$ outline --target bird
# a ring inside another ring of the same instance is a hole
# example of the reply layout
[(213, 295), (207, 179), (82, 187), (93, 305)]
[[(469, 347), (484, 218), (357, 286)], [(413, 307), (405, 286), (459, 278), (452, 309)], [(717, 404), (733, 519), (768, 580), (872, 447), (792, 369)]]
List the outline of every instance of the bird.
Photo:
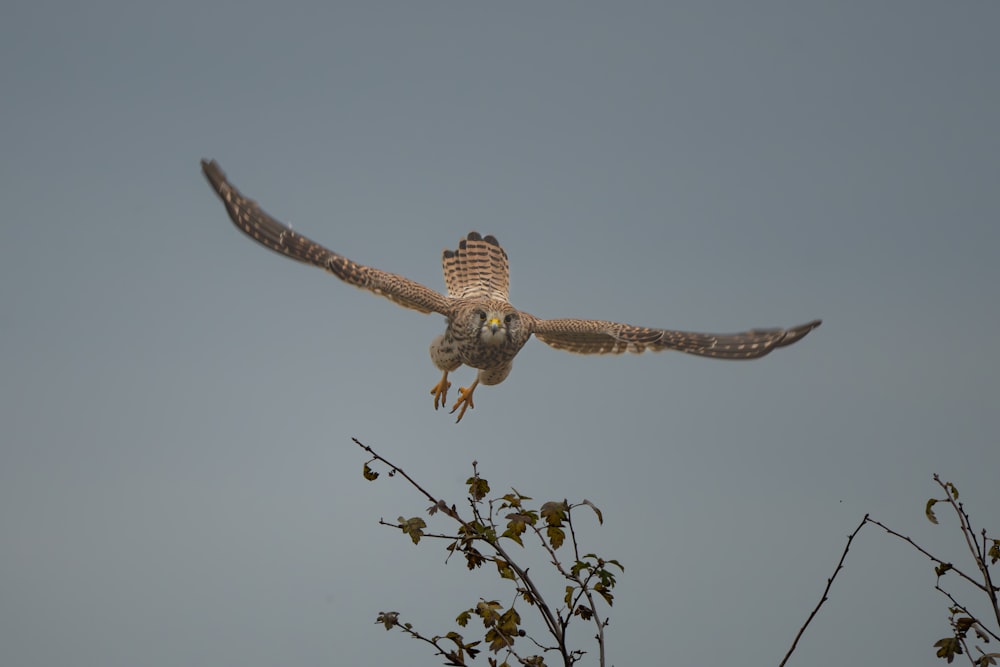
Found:
[(494, 236), (470, 232), (454, 250), (445, 249), (441, 259), (447, 295), (407, 278), (358, 263), (307, 238), (265, 212), (255, 201), (246, 197), (228, 181), (225, 174), (215, 160), (201, 160), (202, 171), (237, 228), (262, 246), (298, 261), (319, 267), (349, 284), (385, 297), (401, 306), (427, 314), (436, 313), (447, 319), (444, 333), (434, 338), (430, 347), (430, 358), (443, 375), (431, 389), (434, 408), (447, 407), (450, 374), (463, 365), (479, 371), (468, 387), (459, 387), (459, 397), (450, 410), (458, 423), (474, 405), (473, 394), (478, 385), (496, 385), (508, 378), (514, 358), (533, 335), (549, 347), (579, 354), (614, 354), (669, 350), (728, 361), (755, 359), (797, 342), (822, 323), (819, 319), (789, 328), (754, 329), (732, 334), (699, 333), (640, 326), (597, 319), (543, 319), (516, 308), (509, 301), (509, 263), (507, 254)]

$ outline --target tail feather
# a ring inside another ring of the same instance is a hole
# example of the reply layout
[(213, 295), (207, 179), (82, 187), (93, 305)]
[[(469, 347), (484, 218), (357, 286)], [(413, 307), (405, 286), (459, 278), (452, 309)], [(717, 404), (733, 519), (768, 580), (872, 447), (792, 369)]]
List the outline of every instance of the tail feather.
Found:
[(444, 251), (442, 261), (445, 282), (450, 296), (456, 298), (479, 298), (509, 302), (509, 268), (508, 257), (494, 236), (481, 237), (477, 232), (470, 232), (465, 240), (460, 241), (458, 249)]

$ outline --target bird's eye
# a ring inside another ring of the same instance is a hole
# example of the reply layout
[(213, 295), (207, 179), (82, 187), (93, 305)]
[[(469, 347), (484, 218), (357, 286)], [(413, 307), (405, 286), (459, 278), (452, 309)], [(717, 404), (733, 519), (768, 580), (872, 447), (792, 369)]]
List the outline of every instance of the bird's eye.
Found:
[(507, 314), (504, 319), (504, 322), (508, 324), (510, 323), (512, 319), (512, 315), (511, 314)]
[(487, 316), (485, 312), (481, 311), (480, 310), (479, 315), (480, 320), (485, 321)]

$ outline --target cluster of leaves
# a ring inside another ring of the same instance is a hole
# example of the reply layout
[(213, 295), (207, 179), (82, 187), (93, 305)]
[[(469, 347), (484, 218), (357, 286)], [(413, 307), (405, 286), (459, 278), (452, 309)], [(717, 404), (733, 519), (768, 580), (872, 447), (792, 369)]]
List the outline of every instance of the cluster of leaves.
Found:
[[(464, 636), (456, 631), (430, 636), (420, 633), (409, 623), (401, 621), (398, 611), (380, 612), (377, 619), (388, 630), (395, 628), (433, 646), (449, 666), (464, 667), (480, 653), (482, 643), (495, 655), (488, 658), (492, 667), (510, 666), (512, 659), (516, 664), (538, 667), (546, 665), (544, 654), (555, 653), (564, 666), (572, 665), (584, 656), (585, 651), (569, 649), (566, 639), (567, 631), (574, 617), (595, 624), (601, 665), (605, 664), (604, 629), (609, 624), (595, 604), (599, 598), (609, 606), (613, 605), (616, 574), (624, 570), (617, 560), (606, 560), (592, 553), (581, 555), (573, 522), (573, 510), (584, 505), (592, 510), (603, 524), (602, 512), (588, 499), (574, 505), (565, 500), (546, 502), (535, 508), (528, 504), (531, 498), (515, 490), (491, 499), (489, 482), (479, 475), (477, 464), (473, 462), (473, 474), (466, 482), (466, 513), (428, 493), (402, 470), (379, 455), (369, 447), (354, 440), (373, 457), (364, 466), (364, 479), (375, 480), (379, 476), (370, 465), (376, 460), (389, 467), (390, 476), (400, 475), (432, 502), (426, 514), (446, 516), (455, 525), (454, 532), (428, 532), (427, 522), (421, 517), (399, 517), (395, 523), (380, 521), (385, 525), (398, 528), (417, 545), (425, 539), (445, 540), (448, 559), (457, 554), (463, 558), (468, 569), (475, 570), (492, 563), (499, 577), (513, 586), (513, 598), (506, 608), (499, 600), (479, 599), (470, 607), (460, 612), (454, 622), (466, 629), (475, 618), (483, 624), (482, 638), (467, 642)], [(508, 551), (508, 547), (515, 544), (523, 549), (529, 539), (542, 549), (559, 575), (567, 581), (561, 606), (551, 605), (531, 575)], [(536, 612), (544, 625), (548, 639), (530, 634), (524, 629), (518, 604), (523, 604)], [(556, 552), (565, 547), (572, 550), (568, 567)], [(541, 653), (528, 654), (517, 641), (522, 640)]]
[[(950, 663), (958, 656), (966, 655), (973, 667), (985, 667), (998, 664), (999, 652), (985, 652), (979, 644), (973, 645), (978, 657), (971, 656), (969, 633), (973, 632), (976, 639), (986, 644), (992, 640), (1000, 641), (1000, 605), (997, 600), (1000, 587), (994, 585), (991, 569), (1000, 559), (1000, 539), (988, 537), (985, 528), (977, 532), (973, 527), (969, 515), (959, 497), (959, 491), (952, 482), (942, 482), (936, 474), (934, 478), (944, 492), (945, 498), (931, 498), (926, 502), (925, 513), (929, 521), (934, 524), (940, 523), (933, 509), (938, 503), (946, 503), (953, 511), (959, 522), (959, 527), (971, 557), (979, 572), (978, 577), (970, 576), (949, 562), (945, 562), (927, 554), (935, 561), (936, 589), (950, 600), (948, 621), (952, 634), (935, 641), (936, 655)], [(990, 603), (996, 625), (992, 628), (963, 605), (942, 585), (941, 578), (952, 571), (985, 594)]]
[[(527, 503), (533, 499), (515, 490), (491, 499), (489, 482), (479, 474), (477, 464), (473, 461), (473, 474), (466, 482), (466, 513), (428, 493), (402, 470), (379, 455), (369, 447), (354, 440), (373, 457), (364, 465), (364, 477), (370, 481), (379, 477), (370, 465), (377, 460), (388, 467), (390, 476), (400, 475), (432, 502), (426, 513), (431, 516), (444, 515), (456, 525), (454, 532), (429, 532), (427, 523), (423, 517), (399, 517), (395, 523), (380, 521), (385, 525), (399, 529), (417, 545), (425, 539), (445, 540), (448, 557), (459, 554), (471, 571), (492, 563), (499, 577), (513, 586), (512, 600), (506, 608), (499, 600), (479, 599), (470, 607), (460, 612), (455, 619), (458, 626), (466, 629), (475, 617), (483, 624), (482, 638), (469, 642), (457, 631), (431, 636), (420, 633), (410, 623), (402, 622), (397, 611), (380, 612), (377, 619), (388, 630), (395, 628), (433, 646), (448, 666), (463, 667), (476, 657), (483, 643), (497, 657), (489, 656), (490, 667), (509, 667), (511, 659), (517, 664), (535, 667), (546, 666), (544, 655), (554, 652), (564, 666), (572, 665), (582, 658), (586, 651), (570, 649), (567, 643), (567, 630), (574, 619), (595, 624), (600, 664), (605, 665), (604, 629), (609, 623), (595, 603), (601, 599), (608, 607), (613, 604), (616, 575), (624, 570), (617, 560), (602, 558), (592, 553), (581, 554), (573, 522), (573, 510), (582, 506), (588, 506), (603, 524), (602, 512), (588, 499), (574, 505), (565, 500), (544, 502), (535, 509)], [(525, 549), (528, 539), (544, 551), (554, 569), (566, 582), (562, 605), (552, 605), (543, 594), (535, 580), (507, 549), (511, 544)], [(518, 606), (521, 602), (538, 614), (548, 637), (529, 634), (523, 626)], [(521, 640), (542, 653), (527, 654), (517, 640)], [(565, 547), (572, 551), (563, 561), (557, 552)]]

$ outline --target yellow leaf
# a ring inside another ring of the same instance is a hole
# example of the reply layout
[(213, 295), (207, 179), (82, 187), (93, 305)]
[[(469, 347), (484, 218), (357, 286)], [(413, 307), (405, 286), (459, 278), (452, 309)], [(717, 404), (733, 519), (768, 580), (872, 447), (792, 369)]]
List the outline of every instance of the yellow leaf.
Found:
[(929, 521), (934, 524), (938, 524), (938, 521), (932, 509), (933, 507), (939, 500), (932, 498), (927, 501), (925, 513)]
[(543, 504), (540, 510), (540, 515), (544, 518), (549, 526), (560, 526), (565, 519), (565, 514), (568, 508), (567, 502), (550, 501)]

